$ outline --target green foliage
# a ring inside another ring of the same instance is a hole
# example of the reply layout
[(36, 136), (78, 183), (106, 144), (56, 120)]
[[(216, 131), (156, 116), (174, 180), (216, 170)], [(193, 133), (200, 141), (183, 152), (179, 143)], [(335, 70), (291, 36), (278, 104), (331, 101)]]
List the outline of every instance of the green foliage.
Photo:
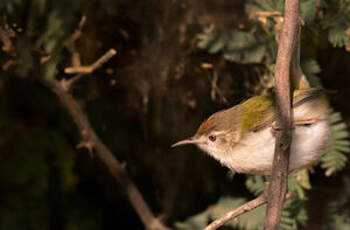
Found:
[(252, 14), (256, 12), (260, 12), (264, 11), (269, 12), (282, 12), (284, 8), (284, 1), (278, 0), (272, 0), (274, 1), (268, 0), (248, 0), (246, 6), (246, 11), (248, 14)]
[[(302, 170), (297, 173), (289, 176), (288, 184), (289, 196), (291, 197), (285, 204), (281, 219), (281, 230), (296, 230), (299, 223), (300, 224), (305, 224), (307, 219), (307, 211), (305, 205), (306, 198), (305, 189), (310, 189), (309, 178), (306, 170)], [(212, 205), (204, 211), (189, 218), (183, 222), (176, 223), (177, 229), (186, 230), (195, 230), (203, 229), (207, 224), (229, 211), (249, 201), (247, 198), (237, 197), (223, 197), (218, 200), (218, 202)], [(240, 216), (235, 220), (228, 222), (225, 226), (240, 230), (258, 230), (263, 229), (266, 207), (263, 205)], [(249, 175), (246, 180), (246, 186), (248, 190), (256, 196), (260, 195), (264, 190), (266, 186), (267, 178), (263, 176)]]
[(301, 15), (305, 23), (310, 23), (314, 20), (316, 16), (317, 10), (320, 4), (320, 1), (318, 0), (301, 0), (300, 3)]
[[(320, 27), (326, 31), (319, 31), (320, 36), (323, 36), (323, 34), (328, 33), (328, 41), (335, 47), (345, 47), (348, 52), (350, 49), (350, 0), (339, 1), (309, 0), (304, 0), (300, 2), (301, 15), (306, 25), (312, 27), (313, 30)], [(250, 0), (246, 5), (246, 12), (250, 15), (256, 16), (256, 13), (263, 12), (280, 12), (282, 15), (284, 4), (284, 0), (278, 0), (274, 1), (268, 0)], [(266, 28), (265, 32), (275, 33), (276, 20), (273, 20), (273, 14), (265, 18), (262, 26)]]
[[(61, 192), (67, 195), (74, 189), (78, 181), (74, 172), (75, 158), (74, 150), (65, 137), (57, 131), (49, 129), (39, 129), (29, 128), (14, 118), (8, 115), (6, 108), (6, 101), (1, 97), (0, 116), (0, 128), (2, 131), (0, 135), (1, 162), (2, 166), (0, 172), (3, 187), (2, 192), (2, 196), (7, 198), (2, 201), (0, 225), (0, 229), (49, 229), (49, 223), (50, 203), (47, 202), (52, 192), (52, 186), (56, 186), (55, 192)], [(57, 174), (57, 180), (52, 178)]]
[[(207, 50), (211, 54), (221, 53), (225, 60), (245, 64), (260, 63), (269, 64), (273, 63), (275, 59), (276, 47), (274, 37), (279, 31), (281, 25), (279, 19), (283, 11), (284, 5), (284, 1), (280, 0), (273, 1), (269, 0), (251, 0), (246, 3), (246, 11), (252, 18), (256, 18), (260, 23), (263, 28), (264, 33), (258, 33), (251, 31), (242, 31), (235, 29), (225, 31), (216, 29), (215, 25), (211, 25), (205, 29), (198, 37), (198, 48)], [(347, 50), (350, 50), (350, 1), (335, 1), (334, 10), (330, 11), (328, 6), (325, 1), (311, 0), (303, 0), (300, 6), (301, 10), (301, 14), (306, 24), (318, 28), (320, 24), (322, 29), (328, 31), (328, 38), (331, 44), (335, 47), (346, 47)], [(316, 65), (315, 60), (309, 59), (307, 65)], [(324, 12), (324, 16), (320, 18), (317, 17), (317, 11)], [(268, 13), (262, 17), (260, 13)], [(311, 82), (316, 78), (311, 77)]]
[(326, 150), (326, 154), (321, 158), (321, 166), (325, 171), (325, 175), (328, 176), (333, 175), (344, 168), (347, 162), (347, 157), (344, 153), (350, 153), (350, 142), (348, 138), (349, 136), (345, 122), (342, 119), (340, 113), (334, 112), (330, 116), (331, 128), (331, 134), (327, 146)]
[[(26, 77), (31, 70), (35, 67), (37, 60), (35, 60), (35, 56), (36, 52), (45, 53), (55, 60), (48, 62), (45, 66), (44, 74), (48, 77), (53, 77), (55, 73), (57, 64), (60, 59), (60, 55), (59, 54), (63, 48), (62, 44), (74, 30), (79, 19), (76, 16), (76, 2), (67, 0), (60, 1), (40, 0), (27, 1), (15, 0), (10, 1), (1, 1), (5, 3), (0, 4), (0, 11), (6, 15), (11, 25), (16, 25), (15, 28), (21, 36), (18, 42), (19, 50), (18, 48), (19, 64), (17, 70), (18, 76)], [(28, 17), (24, 20), (20, 20), (20, 13), (28, 15)]]
[[(179, 222), (175, 224), (175, 228), (183, 230), (196, 230), (202, 229), (207, 226), (208, 222), (212, 221), (218, 218), (223, 214), (249, 201), (245, 198), (223, 197), (218, 200), (216, 204), (212, 205), (204, 211), (196, 215), (189, 218), (183, 222)], [(265, 210), (264, 206), (262, 206), (242, 215), (236, 220), (228, 222), (225, 226), (230, 227), (234, 229), (245, 229), (249, 230), (262, 229), (261, 224), (264, 217)], [(260, 228), (257, 227), (260, 226)]]
[(296, 230), (298, 226), (298, 224), (302, 225), (306, 223), (307, 218), (307, 212), (305, 207), (304, 202), (303, 202), (299, 200), (289, 200), (285, 202), (284, 207), (281, 218), (280, 229), (287, 230)]
[(344, 187), (343, 191), (339, 192), (339, 194), (333, 196), (333, 197), (328, 203), (325, 209), (324, 216), (325, 217), (323, 221), (323, 230), (331, 230), (335, 229), (340, 230), (345, 230), (350, 228), (350, 212), (348, 208), (349, 203), (350, 199), (350, 178), (345, 176), (344, 181)]
[[(54, 131), (45, 131), (41, 133), (36, 132), (30, 133), (16, 134), (16, 146), (11, 155), (7, 160), (6, 165), (2, 168), (1, 173), (6, 179), (3, 178), (3, 185), (10, 188), (11, 193), (6, 194), (7, 199), (3, 202), (2, 215), (0, 223), (0, 229), (48, 229), (48, 215), (50, 206), (44, 201), (50, 192), (50, 187), (54, 182), (52, 178), (54, 174), (53, 170), (57, 170), (59, 175), (57, 189), (59, 193), (61, 189), (63, 193), (68, 194), (73, 189), (77, 182), (77, 176), (73, 173), (74, 159), (74, 152), (70, 145), (67, 144), (66, 139)], [(22, 192), (25, 188), (25, 193)]]
[(328, 30), (328, 38), (331, 43), (334, 47), (342, 47), (346, 46), (346, 48), (349, 52), (350, 38), (349, 30), (350, 24), (350, 0), (345, 0), (343, 1), (331, 1), (330, 3), (333, 9), (329, 10), (330, 9), (327, 5), (323, 8), (325, 15), (322, 19), (321, 24), (323, 28)]
[(301, 67), (303, 71), (307, 77), (309, 82), (312, 87), (321, 87), (321, 83), (320, 78), (316, 75), (319, 74), (321, 72), (321, 68), (320, 67), (315, 59), (308, 59), (306, 60), (302, 60), (301, 63)]
[[(73, 172), (74, 160), (74, 152), (70, 145), (68, 145), (65, 139), (61, 135), (54, 131), (46, 131), (48, 132), (30, 134), (26, 133), (17, 136), (17, 145), (13, 152), (14, 153), (7, 163), (3, 173), (7, 176), (11, 183), (22, 185), (27, 184), (31, 184), (31, 191), (27, 191), (36, 196), (41, 196), (46, 192), (49, 181), (49, 169), (53, 166), (60, 170), (63, 189), (68, 191), (70, 188), (76, 184), (76, 178)], [(48, 163), (48, 158), (54, 159)], [(29, 152), (33, 154), (28, 154)]]
[[(291, 199), (286, 202), (284, 208), (281, 219), (281, 229), (290, 230), (297, 229), (297, 224), (304, 224), (307, 219), (307, 212), (304, 203), (306, 199), (305, 189), (310, 189), (308, 174), (306, 170), (302, 170), (297, 173), (289, 176), (288, 184), (288, 188)], [(267, 178), (262, 176), (252, 175), (247, 177), (246, 184), (247, 189), (251, 192), (256, 196), (260, 195), (264, 190), (266, 186)], [(260, 209), (256, 209), (255, 213), (251, 215), (249, 213), (245, 214), (247, 219), (246, 222), (257, 217), (254, 215), (261, 216), (260, 221), (255, 223), (255, 221), (251, 222), (257, 224), (254, 226), (251, 225), (249, 229), (259, 229), (259, 226), (263, 226), (264, 216), (265, 212), (265, 208)], [(241, 225), (241, 229), (248, 229)], [(258, 215), (257, 212), (262, 212)]]
[(271, 45), (272, 40), (267, 37), (263, 37), (257, 38), (249, 32), (245, 32), (233, 29), (230, 31), (221, 31), (215, 28), (214, 24), (203, 30), (203, 32), (198, 37), (198, 48), (207, 50), (210, 54), (221, 53), (225, 59), (231, 61), (244, 64), (256, 63), (260, 63), (264, 59), (271, 57), (269, 56), (270, 52), (268, 52), (269, 45)]
[[(216, 203), (204, 211), (189, 218), (183, 222), (177, 222), (175, 225), (176, 229), (187, 230), (197, 230), (205, 228), (210, 222), (218, 218), (225, 213), (234, 209), (247, 202), (248, 202), (248, 198), (236, 197), (223, 197)], [(266, 204), (247, 212), (224, 225), (230, 229), (243, 230), (262, 230), (263, 228), (266, 209)], [(299, 201), (287, 201), (285, 204), (284, 209), (282, 213), (280, 229), (285, 230), (296, 230), (298, 224), (305, 224), (307, 218), (307, 214), (304, 203)]]
[(264, 176), (252, 175), (248, 175), (246, 181), (245, 180), (245, 185), (250, 192), (252, 193), (256, 196), (260, 195), (264, 191), (266, 186), (267, 178), (263, 177)]

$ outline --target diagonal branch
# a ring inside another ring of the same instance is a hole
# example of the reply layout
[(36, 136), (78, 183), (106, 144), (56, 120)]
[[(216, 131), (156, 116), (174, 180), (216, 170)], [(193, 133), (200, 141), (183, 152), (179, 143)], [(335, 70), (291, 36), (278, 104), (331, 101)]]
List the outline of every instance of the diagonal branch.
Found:
[(287, 192), (288, 178), (288, 172), (290, 148), (292, 139), (292, 127), (293, 119), (292, 117), (290, 85), (290, 71), (291, 61), (297, 35), (297, 28), (299, 21), (299, 0), (285, 0), (285, 14), (283, 27), (281, 33), (278, 50), (275, 72), (276, 109), (276, 120), (277, 126), (281, 128), (276, 133), (276, 140), (274, 157), (271, 181), (268, 190), (268, 200), (265, 221), (265, 230), (278, 230), (284, 201)]
[[(90, 150), (94, 149), (97, 156), (106, 167), (114, 178), (121, 186), (128, 198), (131, 204), (140, 218), (146, 229), (155, 230), (170, 230), (160, 222), (154, 215), (134, 183), (130, 178), (125, 168), (125, 165), (119, 162), (109, 148), (102, 142), (93, 129), (90, 124), (87, 116), (77, 101), (67, 89), (64, 81), (59, 81), (54, 78), (52, 79), (48, 79), (44, 77), (39, 77), (39, 80), (52, 91), (57, 95), (63, 107), (71, 116), (78, 128), (82, 137), (83, 146), (90, 146)], [(93, 64), (92, 66), (98, 67), (98, 65)]]
[(240, 206), (233, 210), (226, 213), (222, 216), (214, 221), (205, 228), (204, 230), (215, 230), (222, 226), (227, 222), (241, 215), (258, 207), (266, 203), (267, 201), (267, 190), (265, 190), (263, 194), (262, 194), (258, 197)]

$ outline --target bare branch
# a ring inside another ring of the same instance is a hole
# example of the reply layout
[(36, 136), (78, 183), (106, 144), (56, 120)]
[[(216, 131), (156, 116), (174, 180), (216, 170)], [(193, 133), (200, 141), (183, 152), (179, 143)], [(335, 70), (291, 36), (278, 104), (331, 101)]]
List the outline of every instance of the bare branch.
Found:
[(221, 90), (218, 86), (217, 84), (218, 80), (218, 75), (217, 71), (214, 70), (213, 73), (213, 78), (211, 80), (211, 99), (214, 100), (215, 100), (217, 94), (221, 100), (224, 104), (228, 104), (228, 100), (227, 99)]
[(258, 207), (266, 203), (267, 201), (267, 190), (265, 190), (263, 194), (262, 194), (258, 197), (246, 203), (231, 211), (224, 214), (224, 215), (217, 219), (205, 228), (204, 230), (213, 230), (217, 229), (222, 226), (227, 222), (241, 215)]
[[(94, 151), (99, 160), (103, 163), (114, 178), (118, 184), (119, 183), (126, 194), (131, 204), (140, 218), (146, 229), (155, 230), (170, 230), (160, 222), (154, 215), (134, 183), (130, 178), (125, 168), (125, 164), (119, 162), (111, 151), (99, 138), (91, 126), (87, 116), (77, 101), (69, 92), (67, 87), (67, 81), (59, 81), (55, 79), (48, 79), (44, 77), (40, 77), (39, 80), (57, 95), (64, 109), (66, 109), (78, 127), (83, 140), (77, 147), (84, 147), (88, 148), (90, 152)], [(112, 49), (104, 55), (92, 65), (93, 71), (111, 58), (117, 52)], [(68, 83), (69, 87), (76, 80)]]
[(297, 35), (297, 28), (299, 21), (299, 0), (286, 0), (285, 5), (285, 13), (284, 22), (279, 43), (275, 72), (276, 111), (276, 120), (277, 126), (281, 128), (276, 133), (276, 140), (271, 182), (268, 188), (268, 201), (265, 220), (265, 230), (278, 230), (284, 201), (287, 192), (288, 178), (289, 155), (292, 137), (292, 124), (293, 122), (291, 106), (290, 79), (289, 75), (290, 71), (291, 61)]
[(86, 22), (86, 17), (87, 16), (83, 15), (78, 25), (78, 27), (70, 37), (64, 42), (64, 46), (69, 50), (72, 56), (71, 57), (71, 62), (73, 67), (80, 66), (81, 66), (81, 61), (80, 54), (76, 46), (76, 42), (82, 35), (82, 29)]
[(92, 64), (88, 66), (81, 66), (69, 67), (65, 68), (65, 73), (70, 74), (78, 73), (77, 75), (72, 78), (68, 80), (62, 81), (64, 82), (64, 86), (68, 92), (72, 85), (73, 84), (78, 80), (84, 75), (89, 74), (93, 72), (97, 69), (101, 67), (101, 66), (112, 58), (117, 52), (115, 49), (110, 49), (102, 56), (96, 61)]

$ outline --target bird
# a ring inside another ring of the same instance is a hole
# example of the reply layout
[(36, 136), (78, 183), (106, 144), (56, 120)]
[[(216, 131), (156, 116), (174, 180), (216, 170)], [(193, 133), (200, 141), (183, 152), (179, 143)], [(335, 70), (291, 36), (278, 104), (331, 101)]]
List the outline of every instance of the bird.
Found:
[[(274, 153), (276, 132), (280, 129), (276, 126), (275, 103), (275, 96), (273, 90), (261, 95), (252, 97), (245, 101), (230, 108), (216, 112), (207, 119), (203, 121), (193, 136), (189, 138), (176, 142), (172, 147), (191, 144), (195, 145), (228, 168), (238, 173), (258, 175), (271, 175)], [(326, 144), (330, 134), (330, 127), (329, 120), (330, 108), (325, 89), (317, 88), (312, 88), (306, 85), (299, 87), (293, 91), (292, 116), (293, 116), (292, 135), (289, 164), (289, 173), (308, 167), (318, 161), (321, 156), (325, 153)]]

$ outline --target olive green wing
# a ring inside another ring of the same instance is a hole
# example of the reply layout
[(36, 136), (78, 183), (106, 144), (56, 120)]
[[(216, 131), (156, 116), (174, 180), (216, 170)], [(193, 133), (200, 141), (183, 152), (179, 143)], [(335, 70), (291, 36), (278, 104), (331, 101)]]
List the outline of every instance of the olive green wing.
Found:
[[(256, 96), (249, 99), (241, 104), (242, 106), (241, 119), (242, 117), (241, 126), (241, 135), (244, 135), (244, 133), (251, 131), (255, 132), (260, 130), (271, 124), (275, 119), (275, 97), (274, 93), (270, 93), (259, 96)], [(325, 94), (326, 90), (322, 89), (314, 88), (308, 88), (310, 89), (295, 90), (293, 96), (293, 108), (297, 107), (313, 99), (321, 96)]]
[(262, 128), (271, 123), (274, 119), (274, 114), (275, 106), (274, 97), (273, 93), (269, 93), (262, 95), (253, 97), (249, 99), (241, 104), (242, 108), (241, 113), (241, 125), (240, 129), (241, 131), (241, 135), (243, 135), (247, 132), (256, 131)]

